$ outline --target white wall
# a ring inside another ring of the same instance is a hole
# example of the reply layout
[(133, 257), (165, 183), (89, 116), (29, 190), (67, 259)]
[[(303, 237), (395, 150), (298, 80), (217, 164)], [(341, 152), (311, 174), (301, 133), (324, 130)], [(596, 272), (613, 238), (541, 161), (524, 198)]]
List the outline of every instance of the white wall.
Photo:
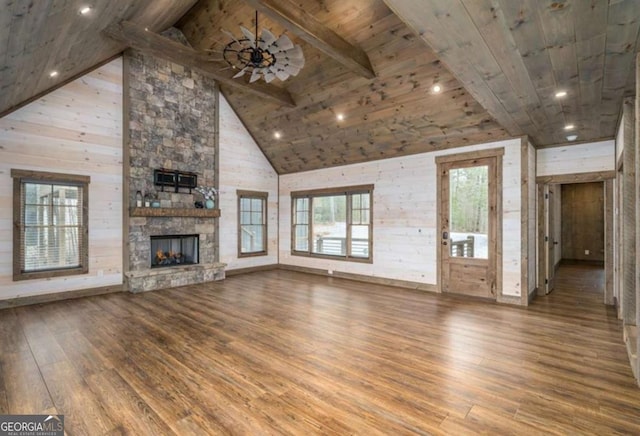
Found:
[[(228, 264), (226, 270), (276, 264), (278, 263), (278, 176), (275, 171), (224, 97), (220, 94), (220, 127), (219, 198), (221, 213), (219, 224), (220, 236), (220, 261)], [(238, 256), (237, 190), (247, 190), (268, 192), (268, 255), (240, 258)]]
[(548, 148), (537, 150), (537, 176), (543, 176), (582, 173), (605, 171), (611, 171), (615, 169), (615, 141), (611, 140), (597, 142), (580, 144)]
[[(123, 158), (122, 121), (122, 60), (119, 58), (105, 65), (4, 117), (0, 121), (0, 299), (28, 296), (122, 284), (122, 162)], [(12, 198), (13, 182), (10, 175), (11, 168), (75, 174), (90, 176), (89, 195), (89, 274), (13, 282), (12, 277), (12, 223), (13, 217)]]
[[(280, 177), (280, 264), (329, 270), (436, 285), (438, 280), (436, 254), (440, 241), (437, 232), (436, 156), (500, 147), (504, 147), (503, 170), (503, 295), (520, 296), (521, 289), (521, 139), (515, 139), (448, 150), (286, 175)], [(369, 264), (295, 256), (291, 255), (291, 191), (355, 185), (374, 184), (373, 199), (373, 263)]]

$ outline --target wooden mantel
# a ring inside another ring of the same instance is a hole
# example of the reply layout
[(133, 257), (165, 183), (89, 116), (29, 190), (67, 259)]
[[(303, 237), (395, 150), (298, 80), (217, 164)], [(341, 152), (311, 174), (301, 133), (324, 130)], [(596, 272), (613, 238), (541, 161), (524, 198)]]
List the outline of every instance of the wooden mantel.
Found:
[(135, 217), (198, 217), (215, 218), (220, 217), (220, 209), (213, 209), (181, 208), (141, 208), (133, 207), (130, 212), (130, 216)]

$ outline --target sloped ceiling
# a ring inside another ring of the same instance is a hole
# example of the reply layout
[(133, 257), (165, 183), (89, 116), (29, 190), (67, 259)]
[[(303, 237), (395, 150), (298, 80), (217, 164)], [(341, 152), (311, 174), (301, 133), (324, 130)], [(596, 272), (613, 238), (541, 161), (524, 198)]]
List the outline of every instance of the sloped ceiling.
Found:
[[(101, 31), (111, 23), (129, 19), (152, 30), (161, 31), (172, 25), (194, 5), (196, 0), (109, 0), (80, 2), (68, 0), (0, 0), (0, 116), (30, 101), (51, 89), (61, 85), (119, 54), (127, 46), (104, 35)], [(87, 4), (93, 7), (85, 16), (78, 11)], [(58, 71), (56, 77), (50, 77), (51, 71)]]
[[(506, 138), (508, 134), (471, 96), (436, 57), (431, 49), (379, 0), (330, 0), (320, 1), (297, 2), (322, 23), (367, 53), (377, 77), (370, 79), (360, 76), (305, 42), (288, 32), (294, 41), (302, 46), (306, 60), (305, 67), (297, 76), (274, 85), (288, 89), (296, 103), (294, 108), (282, 107), (236, 89), (222, 87), (225, 95), (278, 172), (287, 173), (417, 153)], [(254, 28), (254, 10), (245, 3), (232, 0), (202, 1), (180, 21), (179, 26), (194, 47), (219, 53), (230, 40), (220, 29), (240, 34), (239, 26)], [(280, 25), (261, 15), (258, 24), (278, 35), (286, 31)], [(430, 89), (436, 82), (443, 87), (443, 92), (434, 95)], [(344, 114), (344, 121), (337, 120), (337, 114)], [(275, 131), (283, 135), (278, 140), (274, 136)]]
[[(302, 9), (354, 47), (365, 52), (377, 77), (366, 78), (261, 13), (258, 24), (278, 34), (285, 32), (304, 49), (307, 64), (298, 76), (265, 87), (292, 98), (295, 105), (277, 103), (221, 82), (226, 97), (279, 173), (287, 173), (455, 147), (527, 134), (537, 147), (567, 142), (565, 125), (572, 124), (580, 142), (614, 137), (623, 97), (635, 94), (635, 62), (640, 24), (640, 0), (325, 0), (95, 0), (90, 15), (79, 15), (80, 2), (65, 0), (0, 0), (0, 116), (120, 53), (128, 44), (105, 36), (104, 28), (124, 20), (156, 34), (176, 24), (196, 50), (204, 50), (211, 59), (221, 59), (221, 50), (230, 41), (221, 28), (240, 36), (239, 26), (254, 27), (255, 11), (250, 4), (281, 3)], [(221, 62), (211, 62), (208, 69), (219, 69), (221, 75), (232, 75)], [(564, 100), (553, 97), (559, 89), (568, 92)], [(438, 95), (430, 90), (436, 82), (444, 88)], [(48, 77), (51, 70), (59, 71), (58, 77)]]

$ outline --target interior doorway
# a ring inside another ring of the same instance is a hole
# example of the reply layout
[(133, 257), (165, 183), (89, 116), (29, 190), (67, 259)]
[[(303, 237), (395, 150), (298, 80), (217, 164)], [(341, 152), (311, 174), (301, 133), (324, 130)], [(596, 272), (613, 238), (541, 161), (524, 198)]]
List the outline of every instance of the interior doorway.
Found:
[[(538, 178), (538, 296), (546, 295), (553, 291), (556, 284), (556, 273), (561, 263), (582, 264), (602, 268), (605, 277), (613, 277), (613, 200), (612, 180), (603, 180), (599, 174), (586, 174), (578, 180), (573, 180), (560, 176)], [(604, 288), (603, 302), (608, 305), (612, 291), (612, 280), (607, 279)]]

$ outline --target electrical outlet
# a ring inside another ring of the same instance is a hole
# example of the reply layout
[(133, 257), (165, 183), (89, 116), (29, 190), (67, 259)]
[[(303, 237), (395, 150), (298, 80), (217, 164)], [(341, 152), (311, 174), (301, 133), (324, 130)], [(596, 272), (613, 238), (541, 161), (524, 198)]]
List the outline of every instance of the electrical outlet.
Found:
[(590, 254), (590, 250), (585, 250), (585, 255), (589, 255)]

